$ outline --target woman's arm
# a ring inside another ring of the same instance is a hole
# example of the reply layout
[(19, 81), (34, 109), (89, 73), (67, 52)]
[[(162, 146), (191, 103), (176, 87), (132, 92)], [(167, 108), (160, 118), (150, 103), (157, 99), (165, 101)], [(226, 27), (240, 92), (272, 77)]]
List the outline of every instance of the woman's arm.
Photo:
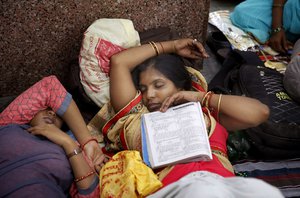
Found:
[[(156, 55), (155, 49), (149, 44), (145, 44), (140, 46), (127, 49), (115, 55), (111, 59), (110, 82), (110, 93), (111, 103), (113, 107), (116, 112), (120, 110), (132, 100), (135, 96), (137, 91), (132, 80), (131, 72), (135, 67), (143, 62), (148, 59)], [(181, 40), (168, 41), (157, 43), (156, 44), (159, 53), (176, 53), (181, 56), (196, 59), (202, 57), (208, 57), (203, 47), (199, 42), (195, 42), (191, 39), (179, 39)]]
[[(25, 91), (14, 100), (0, 115), (0, 126), (12, 123), (23, 124), (29, 123), (38, 112), (45, 109), (49, 107), (59, 115), (67, 124), (74, 134), (76, 138), (79, 142), (82, 145), (92, 138), (89, 132), (78, 108), (72, 97), (66, 90), (60, 82), (56, 77), (52, 75), (44, 78)], [(97, 142), (93, 141), (89, 141), (84, 148), (88, 156), (93, 162), (95, 165), (100, 165), (104, 160), (104, 156)], [(99, 169), (100, 167), (96, 167)], [(18, 111), (14, 110), (17, 109)]]
[(255, 99), (247, 97), (241, 96), (226, 95), (222, 95), (220, 102), (220, 105), (219, 103), (220, 95), (214, 94), (211, 99), (211, 108), (217, 109), (219, 104), (219, 122), (228, 130), (232, 131), (244, 129), (257, 126), (267, 120), (269, 116), (269, 109), (266, 105)]
[(81, 150), (75, 141), (65, 133), (58, 128), (53, 124), (42, 124), (28, 129), (29, 132), (34, 135), (41, 135), (46, 137), (51, 141), (56, 144), (60, 146), (64, 149), (67, 156), (68, 156), (74, 175), (76, 181), (77, 177), (79, 181), (76, 182), (78, 188), (82, 189), (86, 189), (90, 187), (95, 180), (96, 175), (94, 170), (92, 169), (84, 158), (83, 154)]
[(56, 77), (57, 76), (52, 75), (52, 76), (45, 77), (26, 90), (10, 103), (0, 114), (0, 126), (9, 124), (13, 123), (20, 124), (26, 124), (30, 122), (37, 113), (41, 110), (47, 109), (49, 107), (54, 111), (60, 116), (64, 113), (66, 108), (69, 104), (72, 98), (71, 94), (68, 94), (66, 90), (60, 82)]
[(269, 45), (275, 50), (283, 53), (287, 51), (288, 49), (288, 41), (287, 43), (285, 32), (283, 28), (283, 10), (286, 0), (275, 0), (273, 1), (272, 12), (272, 16), (271, 33), (269, 41)]
[[(208, 102), (209, 108), (213, 108), (215, 110), (219, 110), (219, 121), (226, 129), (231, 131), (243, 129), (256, 126), (267, 120), (269, 116), (269, 108), (258, 100), (247, 97), (242, 96), (222, 95), (216, 94), (212, 94)], [(206, 93), (205, 92), (185, 91), (181, 91), (168, 98), (164, 101), (160, 110), (164, 112), (170, 106), (180, 104), (188, 101), (201, 102)]]
[(61, 116), (62, 118), (67, 124), (73, 133), (80, 144), (85, 146), (83, 148), (88, 157), (93, 163), (98, 172), (99, 170), (100, 172), (101, 165), (106, 161), (105, 156), (102, 152), (101, 148), (96, 140), (91, 141), (89, 140), (93, 139), (89, 132), (87, 127), (81, 114), (74, 100), (71, 100), (71, 101), (65, 113)]

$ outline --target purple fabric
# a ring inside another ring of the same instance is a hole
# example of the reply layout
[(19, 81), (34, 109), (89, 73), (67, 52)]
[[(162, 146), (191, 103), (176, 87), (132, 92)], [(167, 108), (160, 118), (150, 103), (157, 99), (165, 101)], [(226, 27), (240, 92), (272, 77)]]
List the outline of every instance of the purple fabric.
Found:
[(0, 197), (47, 197), (65, 197), (69, 194), (69, 189), (72, 183), (73, 179), (71, 168), (67, 158), (66, 157), (63, 149), (57, 145), (42, 137), (38, 137), (30, 134), (25, 130), (29, 127), (26, 125), (20, 125), (12, 124), (0, 128), (0, 181), (1, 185), (0, 190)]

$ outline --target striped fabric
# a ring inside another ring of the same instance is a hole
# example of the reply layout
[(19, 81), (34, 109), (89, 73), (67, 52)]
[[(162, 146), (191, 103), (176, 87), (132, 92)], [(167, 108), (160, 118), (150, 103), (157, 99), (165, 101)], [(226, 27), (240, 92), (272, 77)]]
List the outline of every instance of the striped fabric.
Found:
[(300, 158), (295, 159), (275, 161), (249, 160), (240, 161), (234, 164), (234, 169), (237, 175), (247, 177), (253, 177), (261, 179), (277, 187), (281, 190), (285, 197), (300, 197)]

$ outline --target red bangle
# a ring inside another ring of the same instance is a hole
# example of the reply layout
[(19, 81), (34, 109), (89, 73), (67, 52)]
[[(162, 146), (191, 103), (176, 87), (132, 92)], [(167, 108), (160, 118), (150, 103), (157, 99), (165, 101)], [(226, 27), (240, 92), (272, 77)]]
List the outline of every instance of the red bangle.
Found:
[(210, 109), (213, 109), (209, 107), (211, 107), (211, 99), (214, 94), (212, 91), (207, 100), (207, 107)]
[(98, 142), (97, 138), (92, 138), (88, 140), (83, 144), (82, 143), (81, 148), (84, 149), (85, 145), (92, 141), (95, 141), (97, 144)]
[(82, 176), (73, 180), (76, 182), (78, 182), (84, 179), (85, 179), (90, 176), (94, 174), (95, 172), (96, 171), (92, 171), (88, 173), (87, 174), (87, 175)]

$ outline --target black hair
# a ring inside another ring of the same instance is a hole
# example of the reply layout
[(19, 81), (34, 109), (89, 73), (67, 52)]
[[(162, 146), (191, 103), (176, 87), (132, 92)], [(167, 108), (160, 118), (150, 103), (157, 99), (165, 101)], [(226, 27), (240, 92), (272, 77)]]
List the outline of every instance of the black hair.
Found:
[(192, 86), (191, 79), (189, 74), (184, 65), (184, 63), (182, 59), (177, 55), (173, 54), (161, 54), (163, 55), (156, 56), (148, 59), (141, 64), (139, 65), (133, 70), (132, 75), (134, 83), (137, 89), (139, 88), (140, 78), (140, 73), (146, 70), (147, 68), (152, 67), (157, 70), (174, 83), (177, 88), (180, 88), (186, 90), (190, 90)]

